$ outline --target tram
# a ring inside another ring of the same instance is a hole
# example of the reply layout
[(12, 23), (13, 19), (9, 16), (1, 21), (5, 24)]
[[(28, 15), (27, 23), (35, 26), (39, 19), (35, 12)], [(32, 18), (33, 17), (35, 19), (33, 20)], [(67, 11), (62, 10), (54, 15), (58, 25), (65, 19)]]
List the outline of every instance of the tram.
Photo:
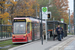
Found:
[[(13, 28), (12, 41), (14, 43), (24, 43), (29, 42), (40, 39), (40, 21), (41, 20), (30, 17), (18, 16), (14, 18), (13, 21)], [(43, 23), (45, 23), (44, 21)], [(44, 24), (43, 26), (45, 26)]]

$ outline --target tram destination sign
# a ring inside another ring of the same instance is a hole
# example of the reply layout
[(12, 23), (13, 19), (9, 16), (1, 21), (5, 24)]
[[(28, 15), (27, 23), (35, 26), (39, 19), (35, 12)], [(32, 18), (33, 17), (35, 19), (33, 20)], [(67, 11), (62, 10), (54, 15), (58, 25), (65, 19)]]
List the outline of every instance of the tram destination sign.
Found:
[(26, 22), (26, 19), (14, 19), (14, 22)]

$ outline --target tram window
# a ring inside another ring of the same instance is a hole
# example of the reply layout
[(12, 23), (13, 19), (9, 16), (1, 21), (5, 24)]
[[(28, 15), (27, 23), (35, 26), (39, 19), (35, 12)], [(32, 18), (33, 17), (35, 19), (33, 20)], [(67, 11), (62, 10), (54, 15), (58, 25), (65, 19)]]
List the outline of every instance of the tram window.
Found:
[(27, 23), (27, 33), (30, 33), (30, 23)]
[(35, 35), (37, 32), (37, 25), (36, 27), (37, 24), (35, 22), (34, 27), (34, 31)]
[(24, 34), (26, 29), (25, 28), (25, 24), (26, 26), (25, 22), (15, 22), (14, 25), (13, 30), (15, 34)]

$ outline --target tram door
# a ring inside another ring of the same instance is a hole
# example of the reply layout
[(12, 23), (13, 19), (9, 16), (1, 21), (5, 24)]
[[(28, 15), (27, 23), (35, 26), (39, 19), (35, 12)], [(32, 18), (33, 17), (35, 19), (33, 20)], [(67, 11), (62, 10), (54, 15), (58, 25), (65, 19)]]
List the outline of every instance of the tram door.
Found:
[(37, 40), (37, 34), (36, 29), (37, 31), (36, 27), (36, 23), (32, 23), (32, 38), (33, 42), (35, 40)]
[(28, 41), (31, 40), (30, 29), (31, 31), (30, 27), (31, 29), (30, 24), (32, 23), (28, 22), (27, 25), (27, 30), (28, 38), (27, 36)]
[(33, 42), (35, 38), (34, 35), (34, 23), (32, 23), (32, 40)]
[(37, 23), (34, 23), (34, 34), (35, 38), (34, 36), (35, 40), (37, 40)]
[(40, 39), (40, 24), (38, 23), (32, 23), (32, 39), (33, 41), (39, 39)]

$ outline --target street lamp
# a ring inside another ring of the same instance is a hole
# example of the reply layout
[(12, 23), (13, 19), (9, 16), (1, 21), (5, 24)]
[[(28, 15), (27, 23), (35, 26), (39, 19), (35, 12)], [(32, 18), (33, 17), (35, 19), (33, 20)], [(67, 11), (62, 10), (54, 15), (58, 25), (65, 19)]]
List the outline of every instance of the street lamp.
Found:
[(75, 34), (75, 0), (74, 1), (74, 36)]
[(37, 5), (36, 7), (36, 19), (37, 17)]
[(69, 10), (69, 34), (70, 32), (70, 8)]

